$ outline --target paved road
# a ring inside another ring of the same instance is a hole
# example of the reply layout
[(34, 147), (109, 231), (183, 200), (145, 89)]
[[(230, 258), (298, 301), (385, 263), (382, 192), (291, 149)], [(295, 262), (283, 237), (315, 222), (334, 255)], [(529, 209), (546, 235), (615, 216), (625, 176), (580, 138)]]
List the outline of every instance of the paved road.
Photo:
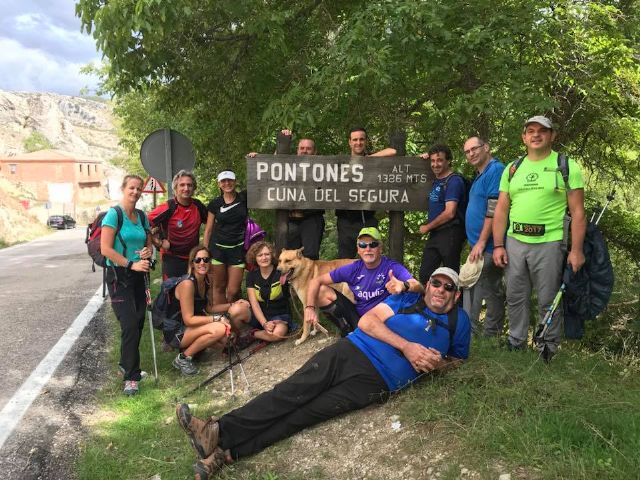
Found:
[(12, 248), (0, 250), (0, 374), (3, 379), (0, 395), (0, 410), (2, 408), (83, 309), (101, 282), (101, 270), (92, 273), (90, 259), (86, 252), (83, 227), (72, 230), (62, 230), (32, 242)]
[[(25, 392), (20, 388), (30, 375), (43, 383), (47, 376), (38, 376), (43, 364), (56, 364), (61, 360), (59, 366), (0, 450), (0, 479), (76, 479), (73, 463), (81, 438), (88, 433), (84, 421), (92, 411), (96, 392), (110, 371), (105, 362), (108, 334), (104, 305), (92, 318), (63, 359), (63, 353), (48, 354), (55, 345), (54, 352), (62, 352), (58, 339), (70, 337), (67, 331), (82, 311), (101, 284), (102, 276), (101, 269), (94, 273), (84, 243), (84, 228), (59, 231), (27, 244), (0, 250), (0, 376), (2, 383), (0, 394), (0, 410), (10, 408), (17, 403), (13, 396), (16, 391)], [(7, 428), (0, 432), (0, 437), (6, 436)], [(77, 320), (72, 330), (79, 331)]]

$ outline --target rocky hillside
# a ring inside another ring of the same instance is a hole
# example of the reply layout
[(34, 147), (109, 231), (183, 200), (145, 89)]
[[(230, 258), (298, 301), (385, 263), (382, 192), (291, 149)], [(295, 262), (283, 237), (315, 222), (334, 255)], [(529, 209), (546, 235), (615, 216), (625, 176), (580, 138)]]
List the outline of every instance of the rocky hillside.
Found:
[(53, 148), (104, 160), (108, 160), (119, 154), (118, 140), (110, 105), (105, 101), (98, 101), (50, 93), (37, 93), (9, 92), (0, 90), (0, 156), (10, 156), (26, 152), (24, 142), (34, 131), (40, 133), (52, 144)]

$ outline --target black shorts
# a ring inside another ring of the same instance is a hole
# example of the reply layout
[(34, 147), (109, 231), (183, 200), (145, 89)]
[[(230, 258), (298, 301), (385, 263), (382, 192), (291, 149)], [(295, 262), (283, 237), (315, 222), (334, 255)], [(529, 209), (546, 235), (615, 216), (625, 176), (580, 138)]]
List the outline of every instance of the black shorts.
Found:
[(244, 269), (245, 259), (245, 255), (243, 245), (234, 246), (230, 247), (214, 244), (210, 251), (213, 261), (213, 265), (220, 265), (222, 264), (230, 266), (236, 266)]
[(182, 276), (186, 274), (188, 270), (188, 259), (184, 259), (172, 255), (164, 254), (162, 256), (162, 269), (163, 279), (174, 277), (178, 277)]

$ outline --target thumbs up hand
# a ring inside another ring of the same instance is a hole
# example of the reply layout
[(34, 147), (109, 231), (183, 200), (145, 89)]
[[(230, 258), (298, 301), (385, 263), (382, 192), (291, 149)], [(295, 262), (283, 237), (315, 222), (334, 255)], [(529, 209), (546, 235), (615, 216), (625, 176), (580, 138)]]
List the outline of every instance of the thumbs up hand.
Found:
[(385, 286), (386, 290), (391, 294), (397, 294), (405, 292), (404, 282), (400, 280), (395, 277), (392, 270), (389, 270), (388, 277), (388, 281)]

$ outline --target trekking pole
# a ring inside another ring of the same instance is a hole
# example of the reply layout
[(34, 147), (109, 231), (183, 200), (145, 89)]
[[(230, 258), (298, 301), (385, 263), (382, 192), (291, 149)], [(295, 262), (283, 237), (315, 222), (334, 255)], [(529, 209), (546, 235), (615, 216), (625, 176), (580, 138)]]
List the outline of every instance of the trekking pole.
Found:
[(253, 348), (245, 355), (236, 359), (211, 376), (207, 379), (203, 381), (195, 387), (184, 394), (183, 397), (185, 397), (195, 392), (201, 388), (207, 385), (217, 378), (221, 376), (225, 373), (231, 368), (237, 364), (242, 362), (250, 357), (269, 344), (265, 342), (261, 342)]
[(598, 224), (601, 218), (608, 206), (615, 198), (615, 186), (614, 186), (610, 194), (606, 196), (607, 200), (607, 201), (602, 209), (595, 222), (595, 225), (599, 225)]
[(233, 371), (233, 367), (235, 364), (233, 360), (233, 355), (231, 354), (235, 351), (237, 352), (235, 343), (235, 339), (232, 345), (230, 345), (229, 352), (229, 371), (230, 375), (231, 391), (231, 395), (233, 398), (235, 394), (234, 389)]
[(154, 376), (155, 382), (157, 385), (158, 379), (157, 362), (153, 323), (152, 318), (150, 283), (150, 273), (144, 273), (145, 288), (146, 302), (147, 306), (146, 307), (149, 324), (149, 328), (151, 340), (151, 344), (153, 360), (154, 370)]

